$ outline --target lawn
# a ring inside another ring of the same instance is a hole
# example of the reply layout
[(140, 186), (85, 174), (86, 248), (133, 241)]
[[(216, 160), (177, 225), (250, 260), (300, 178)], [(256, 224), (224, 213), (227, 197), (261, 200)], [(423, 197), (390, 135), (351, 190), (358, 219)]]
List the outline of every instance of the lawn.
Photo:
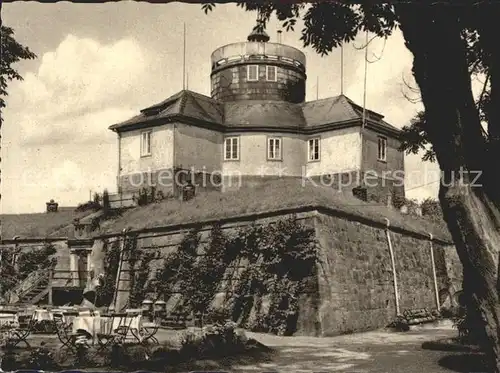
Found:
[(243, 187), (236, 191), (228, 191), (223, 193), (216, 191), (203, 191), (198, 193), (194, 199), (185, 202), (174, 199), (170, 199), (142, 207), (137, 207), (124, 212), (121, 217), (102, 223), (101, 227), (105, 233), (117, 233), (128, 227), (135, 230), (159, 227), (187, 223), (220, 220), (253, 214), (275, 212), (288, 209), (311, 208), (321, 207), (337, 213), (341, 213), (372, 220), (381, 224), (385, 224), (384, 218), (390, 219), (390, 225), (426, 235), (430, 232), (436, 237), (450, 242), (450, 235), (444, 226), (438, 227), (435, 223), (420, 217), (405, 215), (393, 208), (389, 208), (382, 204), (364, 202), (356, 198), (349, 192), (341, 192), (329, 187), (318, 185), (306, 180), (284, 179), (267, 180), (254, 187)]
[[(80, 213), (75, 212), (75, 208), (60, 208), (58, 212), (50, 213), (16, 214), (6, 214), (0, 215), (2, 226), (2, 239), (11, 239), (18, 235), (21, 238), (45, 238), (51, 236), (59, 236), (63, 237), (67, 235), (63, 228), (72, 224), (74, 218), (82, 218), (93, 211), (80, 212)], [(60, 230), (64, 231), (57, 234)]]

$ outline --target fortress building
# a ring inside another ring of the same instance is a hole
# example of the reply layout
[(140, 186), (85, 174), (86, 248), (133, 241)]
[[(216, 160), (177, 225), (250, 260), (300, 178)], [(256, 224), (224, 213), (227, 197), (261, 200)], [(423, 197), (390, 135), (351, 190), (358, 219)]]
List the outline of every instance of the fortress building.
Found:
[(273, 177), (304, 177), (357, 191), (371, 199), (387, 201), (396, 196), (404, 196), (404, 154), (398, 151), (400, 131), (383, 120), (383, 115), (366, 109), (363, 127), (363, 108), (344, 95), (313, 101), (305, 101), (306, 57), (300, 50), (283, 44), (270, 42), (267, 33), (254, 31), (248, 36), (248, 40), (223, 46), (213, 52), (211, 58), (211, 97), (187, 90), (183, 90), (161, 102), (144, 109), (136, 116), (124, 122), (112, 125), (110, 129), (117, 133), (119, 142), (118, 189), (121, 194), (152, 186), (169, 194), (175, 194), (177, 184), (186, 180), (186, 170), (194, 170), (189, 179), (202, 187), (219, 187), (223, 190), (236, 187), (235, 179), (252, 184)]

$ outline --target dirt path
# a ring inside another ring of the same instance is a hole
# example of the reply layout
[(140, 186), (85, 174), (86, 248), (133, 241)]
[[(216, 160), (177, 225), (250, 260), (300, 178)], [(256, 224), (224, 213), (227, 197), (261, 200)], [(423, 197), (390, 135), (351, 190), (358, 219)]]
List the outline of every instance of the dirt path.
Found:
[(422, 342), (455, 336), (456, 332), (449, 324), (439, 327), (414, 330), (404, 333), (394, 333), (381, 331), (326, 338), (300, 337), (280, 337), (263, 334), (248, 333), (249, 336), (268, 346), (276, 349), (277, 353), (270, 361), (249, 365), (242, 365), (232, 366), (231, 370), (237, 372), (295, 372), (300, 373), (340, 371), (347, 372), (420, 372), (431, 373), (454, 372), (444, 367), (439, 362), (452, 353), (444, 352), (423, 350), (421, 346)]

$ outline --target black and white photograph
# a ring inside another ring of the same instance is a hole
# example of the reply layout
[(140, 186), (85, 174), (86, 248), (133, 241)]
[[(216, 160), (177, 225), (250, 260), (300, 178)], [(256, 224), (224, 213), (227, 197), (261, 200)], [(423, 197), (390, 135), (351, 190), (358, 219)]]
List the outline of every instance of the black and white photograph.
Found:
[(268, 1), (206, 2), (155, 0), (133, 1), (0, 1), (0, 371), (66, 372), (387, 373), (500, 373), (500, 167), (500, 86), (499, 1)]

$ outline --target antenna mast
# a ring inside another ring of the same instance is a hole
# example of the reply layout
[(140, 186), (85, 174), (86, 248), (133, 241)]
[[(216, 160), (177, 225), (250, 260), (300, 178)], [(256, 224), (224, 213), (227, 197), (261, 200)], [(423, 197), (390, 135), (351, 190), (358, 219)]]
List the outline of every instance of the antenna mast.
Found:
[(364, 77), (363, 99), (363, 111), (362, 128), (364, 128), (366, 124), (366, 104), (367, 84), (367, 78), (368, 58), (368, 29), (366, 32), (365, 54)]
[(186, 25), (184, 21), (183, 28), (183, 90), (187, 89), (186, 88)]
[(343, 44), (342, 42), (340, 50), (341, 54), (341, 58), (340, 75), (340, 94), (343, 95), (344, 89), (343, 85), (344, 81), (343, 63)]
[(319, 98), (319, 76), (317, 76), (317, 80), (316, 91), (316, 100), (320, 99)]

